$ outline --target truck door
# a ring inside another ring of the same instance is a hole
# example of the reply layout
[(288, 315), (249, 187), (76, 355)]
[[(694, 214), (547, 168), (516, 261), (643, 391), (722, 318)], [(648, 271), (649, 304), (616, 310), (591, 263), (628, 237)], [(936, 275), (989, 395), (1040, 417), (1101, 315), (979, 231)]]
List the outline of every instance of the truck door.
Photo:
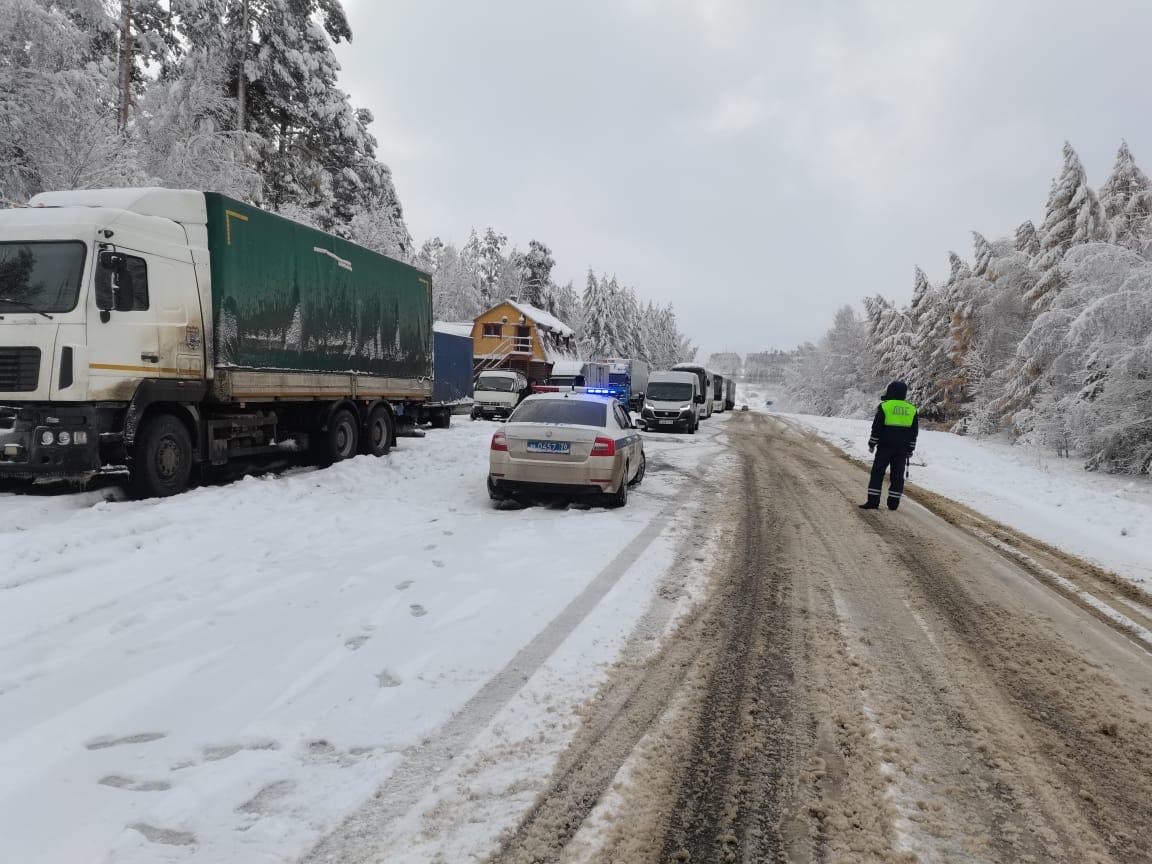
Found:
[(150, 259), (131, 250), (120, 249), (127, 279), (102, 265), (98, 257), (95, 269), (94, 290), (88, 293), (89, 400), (127, 401), (131, 399), (141, 379), (164, 377), (166, 372), (174, 373), (176, 369), (166, 369), (161, 362), (156, 312), (152, 303)]

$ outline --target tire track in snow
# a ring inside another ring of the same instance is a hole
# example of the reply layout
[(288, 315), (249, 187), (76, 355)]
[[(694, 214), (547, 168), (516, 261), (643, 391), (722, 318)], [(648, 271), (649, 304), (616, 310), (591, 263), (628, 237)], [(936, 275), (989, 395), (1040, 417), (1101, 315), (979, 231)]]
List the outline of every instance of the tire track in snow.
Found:
[[(454, 715), (442, 727), (429, 734), (424, 745), (412, 747), (375, 796), (319, 842), (300, 860), (301, 864), (351, 864), (363, 861), (386, 860), (388, 827), (414, 807), (427, 792), (434, 778), (452, 763), (529, 682), (531, 678), (588, 617), (648, 548), (665, 532), (676, 513), (683, 507), (681, 495), (677, 493), (562, 611), (529, 642)], [(712, 463), (724, 450), (720, 448), (700, 462), (697, 471), (706, 477)], [(690, 478), (679, 485), (681, 491), (691, 482)]]

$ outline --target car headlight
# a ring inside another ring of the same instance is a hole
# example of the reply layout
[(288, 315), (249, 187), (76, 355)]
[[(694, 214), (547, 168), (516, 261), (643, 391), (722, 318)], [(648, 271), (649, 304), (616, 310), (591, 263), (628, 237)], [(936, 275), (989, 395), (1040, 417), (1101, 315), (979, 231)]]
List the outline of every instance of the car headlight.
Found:
[(71, 435), (67, 430), (63, 430), (58, 433), (57, 442), (61, 445), (65, 446), (70, 444), (72, 439)]
[(692, 403), (686, 403), (682, 405), (680, 410), (683, 411), (691, 410), (692, 406)]
[(54, 433), (46, 429), (41, 436), (41, 441), (43, 446), (49, 446), (53, 444), (55, 440)]
[(88, 438), (87, 431), (79, 430), (74, 433), (73, 438), (73, 443), (78, 446), (86, 446)]
[(645, 402), (643, 406), (643, 410), (649, 412), (654, 412), (655, 408), (651, 403)]

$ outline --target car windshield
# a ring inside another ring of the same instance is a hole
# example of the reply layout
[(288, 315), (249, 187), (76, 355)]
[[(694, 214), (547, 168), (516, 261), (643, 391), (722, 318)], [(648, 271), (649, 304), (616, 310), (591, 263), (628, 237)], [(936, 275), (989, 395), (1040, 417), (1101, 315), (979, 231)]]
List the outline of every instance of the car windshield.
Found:
[(540, 399), (525, 401), (512, 415), (509, 422), (575, 425), (605, 427), (607, 419), (607, 403), (576, 399)]
[(61, 313), (71, 311), (77, 305), (85, 259), (86, 245), (79, 241), (62, 241), (58, 242), (0, 242), (0, 313), (13, 312)]
[(692, 385), (685, 382), (650, 382), (648, 386), (647, 395), (650, 400), (676, 402), (686, 402), (692, 400)]
[(499, 376), (481, 376), (476, 382), (475, 389), (481, 391), (511, 392), (514, 390), (515, 380), (514, 378)]

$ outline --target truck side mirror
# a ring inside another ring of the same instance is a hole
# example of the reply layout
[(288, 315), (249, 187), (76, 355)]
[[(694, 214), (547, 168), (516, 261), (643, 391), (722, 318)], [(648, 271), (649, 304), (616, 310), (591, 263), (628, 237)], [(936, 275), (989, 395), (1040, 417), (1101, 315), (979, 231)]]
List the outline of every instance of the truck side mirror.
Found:
[[(99, 253), (95, 281), (95, 297), (97, 308), (104, 313), (114, 309), (121, 310), (125, 302), (120, 296), (128, 293), (128, 308), (131, 308), (130, 283), (129, 292), (124, 291), (124, 284), (127, 273), (127, 260), (125, 256), (117, 252), (105, 250)], [(132, 282), (129, 276), (128, 283)]]

